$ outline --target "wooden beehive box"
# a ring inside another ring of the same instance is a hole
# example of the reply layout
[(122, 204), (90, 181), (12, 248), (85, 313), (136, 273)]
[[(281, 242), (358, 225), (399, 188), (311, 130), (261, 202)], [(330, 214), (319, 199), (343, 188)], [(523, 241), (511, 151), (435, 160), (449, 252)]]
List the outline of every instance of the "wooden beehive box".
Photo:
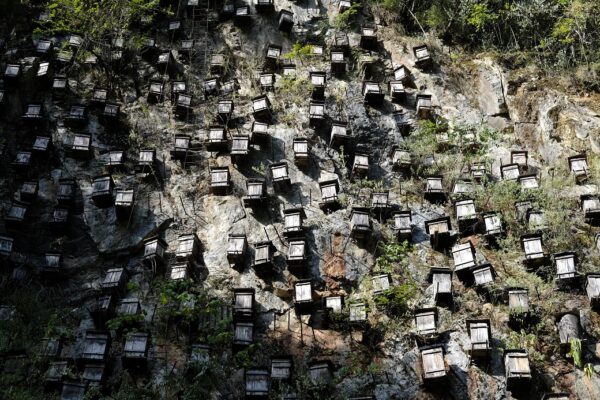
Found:
[(535, 189), (539, 188), (539, 184), (538, 180), (537, 175), (533, 174), (528, 174), (530, 175), (520, 175), (518, 179), (518, 182), (522, 190), (526, 190)]
[(578, 154), (580, 155), (573, 156), (568, 158), (569, 168), (575, 177), (576, 183), (581, 184), (587, 182), (589, 175), (589, 169), (587, 159), (587, 154)]
[(357, 302), (349, 304), (349, 322), (353, 325), (364, 325), (367, 321), (367, 307), (365, 303), (360, 302)]
[(156, 169), (156, 149), (141, 149), (139, 152), (138, 159), (136, 164), (135, 169), (137, 173), (153, 173)]
[(298, 236), (304, 234), (303, 221), (306, 217), (303, 207), (298, 208), (288, 208), (283, 211), (284, 221), (284, 236), (288, 237), (293, 236)]
[(313, 128), (317, 128), (323, 125), (325, 118), (325, 102), (316, 100), (311, 100), (309, 107), (309, 125)]
[(331, 312), (337, 313), (341, 313), (343, 309), (344, 305), (344, 296), (339, 295), (337, 296), (329, 296), (324, 299), (324, 307), (327, 309), (331, 309)]
[(437, 308), (433, 307), (434, 308), (424, 308), (416, 309), (414, 315), (415, 325), (417, 335), (428, 335), (433, 334), (437, 332), (438, 317), (438, 313)]
[(85, 159), (91, 156), (92, 152), (92, 137), (88, 134), (78, 133), (73, 136), (73, 141), (71, 147), (71, 151), (74, 157), (79, 158)]
[(363, 100), (365, 105), (369, 105), (375, 107), (382, 106), (384, 98), (385, 95), (380, 86), (379, 83), (372, 81), (363, 81), (362, 86), (362, 90)]
[(105, 208), (113, 206), (113, 197), (114, 183), (112, 179), (111, 175), (105, 174), (93, 178), (92, 187), (92, 193), (91, 198), (95, 205), (100, 208)]
[(578, 258), (576, 253), (572, 252), (563, 252), (559, 253), (555, 253), (552, 257), (554, 266), (556, 270), (557, 278), (560, 282), (567, 282), (575, 280), (578, 278), (577, 266)]
[(240, 164), (246, 159), (250, 152), (250, 142), (251, 140), (249, 135), (233, 135), (232, 137), (230, 153), (232, 162), (236, 164)]
[(254, 244), (255, 252), (255, 256), (253, 264), (253, 268), (258, 272), (269, 272), (273, 270), (273, 259), (275, 251), (276, 250), (274, 246), (271, 241), (265, 241), (259, 242)]
[(429, 346), (421, 347), (420, 351), (422, 367), (422, 377), (425, 384), (438, 384), (447, 378), (446, 365), (444, 355), (444, 349), (442, 345), (437, 344)]
[(300, 167), (304, 167), (308, 166), (309, 162), (309, 144), (308, 139), (304, 138), (293, 138), (294, 164)]
[(12, 254), (14, 239), (10, 237), (4, 236), (0, 236), (0, 256), (7, 258)]
[(147, 99), (148, 103), (154, 104), (155, 103), (159, 103), (163, 101), (164, 97), (164, 85), (162, 82), (154, 81), (156, 82), (151, 82), (149, 86), (149, 90)]
[(321, 71), (312, 71), (309, 73), (309, 77), (312, 87), (312, 98), (316, 100), (322, 100), (324, 99), (326, 83), (326, 73)]
[(500, 235), (504, 233), (504, 229), (501, 217), (498, 213), (494, 212), (487, 212), (482, 214), (483, 221), (484, 225), (484, 233), (489, 236), (495, 236)]
[(452, 279), (452, 271), (447, 268), (439, 268), (435, 267), (430, 269), (428, 276), (428, 281), (434, 286), (435, 300), (438, 305), (451, 305), (453, 302)]
[(432, 97), (431, 95), (422, 94), (418, 94), (416, 97), (415, 105), (418, 118), (423, 119), (427, 119), (431, 118), (433, 114), (433, 110)]
[(431, 220), (425, 221), (425, 229), (427, 234), (430, 235), (430, 243), (433, 248), (437, 250), (443, 250), (447, 249), (450, 244), (451, 232), (452, 227), (451, 226), (450, 217), (441, 217)]
[(496, 277), (496, 273), (494, 267), (489, 263), (482, 264), (471, 267), (471, 273), (472, 273), (475, 286), (480, 287), (484, 287), (490, 285), (494, 283)]
[(270, 375), (271, 379), (283, 380), (285, 381), (291, 379), (292, 375), (293, 367), (293, 358), (290, 356), (277, 356), (271, 358), (271, 364)]
[(369, 157), (368, 153), (363, 150), (355, 152), (354, 159), (352, 169), (353, 178), (355, 176), (359, 178), (364, 178), (368, 177), (369, 173)]
[[(269, 371), (266, 369), (259, 369), (255, 368), (253, 369), (249, 369), (245, 371), (245, 399), (267, 399), (269, 394)], [(271, 1), (269, 0), (258, 0), (261, 1)]]
[(169, 279), (172, 281), (181, 281), (185, 280), (190, 279), (195, 282), (196, 278), (196, 275), (192, 266), (189, 261), (184, 261), (171, 265), (169, 275)]
[(491, 342), (492, 338), (491, 333), (491, 324), (489, 319), (467, 319), (466, 323), (467, 325), (467, 330), (469, 334), (471, 343), (470, 354), (472, 358), (486, 358), (490, 356), (492, 347)]
[(319, 181), (319, 185), (321, 193), (321, 201), (318, 206), (325, 211), (329, 211), (337, 209), (339, 207), (338, 194), (339, 188), (339, 184), (337, 179), (333, 180), (327, 180)]
[(272, 179), (274, 189), (278, 191), (284, 191), (288, 190), (291, 185), (291, 181), (289, 176), (288, 167), (286, 162), (282, 162), (278, 163), (270, 164), (270, 168)]
[(256, 120), (263, 121), (269, 121), (271, 118), (271, 104), (269, 99), (266, 95), (262, 95), (256, 97), (252, 99), (253, 115)]
[(110, 336), (107, 332), (101, 331), (87, 331), (85, 336), (81, 358), (83, 361), (90, 362), (102, 362), (107, 360), (110, 347)]
[(265, 91), (273, 91), (276, 79), (274, 74), (270, 72), (263, 72), (259, 74), (259, 84), (262, 90)]
[(350, 137), (348, 130), (347, 122), (337, 121), (333, 121), (330, 136), (330, 147), (338, 147), (345, 144), (349, 141)]
[(206, 150), (210, 152), (216, 152), (224, 150), (228, 148), (228, 143), (227, 133), (225, 127), (221, 126), (211, 126), (208, 131), (207, 137), (205, 143)]
[(234, 288), (233, 291), (234, 295), (233, 310), (233, 315), (235, 320), (238, 321), (253, 320), (254, 316), (255, 296), (255, 290), (252, 288)]
[(233, 341), (234, 347), (238, 348), (242, 348), (250, 345), (253, 343), (254, 327), (254, 322), (234, 322), (234, 334)]
[(176, 135), (175, 138), (174, 147), (171, 153), (171, 157), (175, 160), (185, 162), (188, 157), (188, 152), (190, 151), (191, 141), (191, 137), (188, 135)]
[(359, 41), (360, 47), (366, 50), (377, 50), (378, 44), (375, 26), (364, 26), (361, 30), (360, 43)]
[(201, 250), (201, 243), (198, 237), (195, 233), (189, 233), (180, 235), (177, 240), (178, 244), (177, 245), (176, 256), (177, 260), (181, 261), (188, 260), (192, 261), (197, 260)]
[(69, 113), (65, 119), (65, 124), (72, 127), (80, 129), (87, 124), (88, 116), (88, 112), (87, 107), (81, 104), (77, 104), (71, 106)]
[(542, 235), (538, 234), (530, 234), (521, 236), (521, 244), (524, 251), (525, 259), (525, 263), (528, 267), (532, 268), (537, 267), (545, 263), (547, 256), (544, 252)]
[(147, 239), (143, 241), (144, 247), (144, 253), (143, 257), (146, 264), (153, 268), (157, 266), (163, 266), (166, 260), (166, 250), (168, 249), (168, 245), (166, 241), (158, 236), (154, 236)]
[(210, 193), (217, 195), (226, 195), (229, 191), (231, 185), (229, 167), (210, 167), (210, 174), (211, 180), (209, 189)]
[(409, 210), (405, 210), (403, 211), (398, 211), (393, 213), (394, 224), (393, 228), (396, 232), (396, 235), (399, 242), (408, 241), (412, 241), (412, 228), (413, 230), (412, 221), (412, 212)]
[(459, 227), (461, 233), (471, 232), (475, 232), (477, 230), (478, 220), (478, 216), (475, 205), (475, 201), (472, 199), (462, 199), (464, 200), (459, 200), (454, 203), (454, 207)]
[(586, 274), (585, 288), (590, 304), (593, 309), (600, 309), (600, 273), (594, 273), (590, 273)]
[(289, 241), (288, 251), (287, 255), (287, 259), (288, 269), (295, 274), (299, 274), (303, 273), (306, 266), (307, 260), (307, 245), (306, 240), (302, 239), (294, 239)]
[(260, 179), (248, 179), (246, 182), (247, 191), (247, 195), (243, 197), (243, 201), (244, 207), (250, 207), (257, 206), (263, 203), (267, 198), (267, 193), (266, 184), (264, 180)]
[(528, 289), (516, 287), (512, 287), (507, 289), (508, 295), (508, 304), (511, 314), (520, 315), (524, 314), (528, 314), (530, 309), (529, 302)]
[(413, 47), (413, 51), (415, 58), (415, 64), (418, 68), (423, 69), (427, 69), (431, 68), (433, 63), (428, 47), (425, 45), (421, 45)]
[(412, 74), (410, 70), (404, 65), (401, 65), (397, 67), (393, 70), (394, 79), (403, 83), (406, 85), (410, 84), (412, 81)]
[(52, 148), (52, 138), (48, 136), (36, 136), (36, 138), (32, 147), (32, 152), (41, 156), (47, 154)]
[(230, 234), (228, 238), (227, 256), (229, 263), (234, 265), (238, 264), (243, 263), (246, 253), (247, 248), (247, 244), (246, 235)]
[(600, 220), (600, 198), (595, 195), (581, 195), (580, 198), (581, 206), (586, 222), (596, 226)]
[(373, 287), (372, 291), (373, 295), (381, 294), (390, 288), (391, 282), (391, 278), (389, 274), (379, 274), (371, 277), (372, 287)]
[(508, 349), (504, 351), (504, 359), (506, 383), (509, 390), (517, 390), (525, 388), (531, 380), (531, 370), (527, 351), (519, 349)]
[(122, 268), (114, 268), (108, 270), (106, 275), (101, 285), (102, 289), (107, 293), (116, 295), (121, 296), (125, 294), (127, 280), (127, 276), (126, 271)]
[(116, 190), (114, 206), (115, 204), (115, 213), (118, 220), (124, 221), (128, 221), (131, 219), (134, 202), (134, 191), (131, 189), (126, 190), (124, 189), (118, 189)]
[(470, 240), (466, 242), (454, 245), (451, 250), (454, 264), (454, 271), (459, 279), (463, 282), (468, 284), (472, 283), (473, 277), (470, 268), (477, 264), (476, 257), (476, 251), (471, 241)]
[(353, 207), (351, 212), (350, 221), (350, 229), (352, 237), (358, 240), (362, 240), (366, 239), (370, 236), (372, 231), (370, 217), (370, 210), (365, 207)]
[(146, 367), (150, 345), (150, 335), (145, 332), (133, 332), (135, 333), (130, 333), (126, 336), (124, 346), (122, 358), (123, 366), (126, 368), (144, 368)]
[(333, 379), (333, 364), (328, 360), (316, 360), (309, 363), (308, 369), (308, 373), (310, 381), (315, 385), (319, 386), (328, 385)]
[(504, 164), (506, 165), (502, 165), (500, 170), (501, 172), (501, 176), (503, 180), (508, 180), (517, 181), (520, 175), (520, 171), (519, 166), (518, 164)]
[(265, 66), (273, 70), (277, 68), (279, 64), (282, 51), (282, 47), (278, 45), (273, 44), (269, 44), (267, 47), (265, 57)]
[(526, 151), (516, 150), (518, 151), (511, 151), (511, 164), (517, 164), (521, 173), (525, 173), (528, 169), (528, 152)]
[(39, 185), (37, 181), (29, 181), (23, 183), (20, 188), (19, 193), (19, 197), (21, 201), (26, 203), (30, 203), (34, 202), (36, 198), (38, 193)]
[(311, 280), (299, 280), (294, 285), (294, 304), (297, 311), (301, 314), (305, 314), (311, 312), (313, 308), (313, 291), (312, 284)]
[(440, 175), (431, 175), (426, 178), (424, 194), (425, 199), (432, 202), (440, 202), (445, 201), (446, 197), (446, 192), (443, 185), (443, 177)]
[(330, 55), (331, 73), (335, 75), (343, 75), (346, 71), (346, 67), (347, 63), (345, 53), (342, 49), (332, 49)]

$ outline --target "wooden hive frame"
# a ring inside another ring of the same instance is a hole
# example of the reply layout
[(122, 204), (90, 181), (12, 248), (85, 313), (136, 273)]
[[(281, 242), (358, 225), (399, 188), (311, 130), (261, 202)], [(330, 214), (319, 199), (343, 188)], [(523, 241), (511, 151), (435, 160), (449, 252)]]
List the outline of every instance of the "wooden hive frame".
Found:
[(492, 347), (491, 342), (492, 338), (491, 333), (491, 324), (489, 319), (467, 319), (466, 323), (471, 342), (470, 355), (474, 358), (486, 358), (490, 356)]

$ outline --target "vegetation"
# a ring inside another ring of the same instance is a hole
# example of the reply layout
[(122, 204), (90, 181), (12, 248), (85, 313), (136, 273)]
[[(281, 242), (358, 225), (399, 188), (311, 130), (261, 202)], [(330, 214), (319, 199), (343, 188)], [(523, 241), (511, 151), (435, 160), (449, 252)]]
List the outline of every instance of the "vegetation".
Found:
[(351, 7), (337, 15), (334, 20), (333, 27), (337, 29), (348, 29), (354, 17), (359, 11), (360, 7), (359, 3), (353, 3)]
[(438, 34), (449, 43), (462, 45), (471, 50), (497, 50), (504, 53), (505, 57), (511, 57), (518, 53), (528, 56), (530, 60), (538, 60), (542, 65), (565, 67), (584, 65), (596, 74), (600, 65), (600, 53), (597, 49), (600, 42), (600, 3), (594, 0), (557, 0), (517, 1), (509, 2), (497, 0), (373, 0), (374, 9), (385, 17), (399, 21), (409, 33), (428, 32)]
[(123, 35), (131, 23), (145, 16), (150, 16), (157, 7), (160, 0), (51, 0), (45, 5), (50, 12), (50, 19), (42, 23), (35, 33), (39, 35), (68, 34), (80, 34), (87, 40), (94, 42), (99, 41), (109, 34), (118, 34)]
[(292, 60), (297, 60), (301, 63), (308, 58), (312, 56), (313, 52), (313, 45), (302, 45), (301, 43), (295, 42), (290, 51), (282, 56), (282, 58)]
[(569, 342), (570, 348), (569, 354), (573, 359), (574, 365), (579, 368), (583, 368), (582, 355), (582, 343), (580, 339), (575, 338), (571, 338)]

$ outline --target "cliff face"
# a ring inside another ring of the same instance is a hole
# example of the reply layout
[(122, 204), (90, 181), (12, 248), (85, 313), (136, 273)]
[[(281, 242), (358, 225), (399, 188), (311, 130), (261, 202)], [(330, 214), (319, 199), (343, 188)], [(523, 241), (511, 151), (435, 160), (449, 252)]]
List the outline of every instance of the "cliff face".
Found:
[[(583, 287), (585, 272), (594, 272), (599, 259), (595, 241), (596, 227), (584, 220), (579, 196), (597, 193), (600, 122), (597, 93), (571, 93), (560, 77), (549, 77), (534, 68), (510, 69), (487, 56), (459, 55), (433, 38), (402, 36), (397, 26), (376, 24), (377, 45), (369, 52), (361, 49), (360, 27), (375, 23), (366, 6), (347, 27), (336, 28), (339, 3), (276, 1), (275, 10), (291, 10), (295, 27), (289, 35), (277, 29), (277, 13), (260, 14), (251, 6), (252, 22), (247, 28), (236, 27), (231, 19), (207, 24), (217, 6), (194, 21), (195, 9), (181, 5), (170, 18), (182, 18), (182, 37), (196, 40), (190, 56), (181, 52), (181, 41), (162, 29), (168, 18), (156, 21), (158, 47), (173, 54), (170, 74), (133, 46), (126, 48), (127, 61), (114, 63), (110, 81), (101, 66), (52, 64), (57, 76), (67, 74), (71, 88), (67, 98), (60, 98), (47, 86), (32, 84), (32, 69), (44, 60), (31, 49), (31, 31), (13, 35), (9, 44), (20, 50), (18, 55), (5, 54), (2, 67), (19, 63), (25, 72), (16, 84), (5, 74), (1, 124), (3, 151), (0, 192), (5, 220), (0, 234), (15, 241), (2, 260), (1, 393), (11, 399), (56, 397), (56, 392), (42, 393), (50, 364), (65, 360), (70, 371), (57, 381), (86, 379), (84, 350), (89, 330), (108, 331), (111, 338), (102, 393), (110, 398), (235, 399), (247, 396), (244, 371), (270, 367), (272, 356), (290, 355), (294, 364), (293, 378), (284, 384), (271, 379), (270, 397), (279, 399), (294, 392), (299, 398), (454, 399), (540, 398), (544, 393), (565, 392), (570, 399), (600, 399), (599, 320)], [(126, 219), (118, 221), (114, 206), (100, 209), (93, 199), (93, 178), (106, 172), (109, 150), (124, 150), (127, 157), (122, 169), (111, 171), (117, 189), (134, 189), (135, 205)], [(275, 75), (274, 89), (266, 92), (273, 108), (266, 141), (253, 141), (247, 156), (235, 164), (229, 151), (233, 135), (250, 135), (254, 124), (252, 99), (263, 91), (258, 74), (267, 70)], [(110, 268), (125, 268), (129, 283), (116, 298), (140, 299), (139, 317), (125, 318), (116, 312), (107, 325), (91, 317), (99, 296), (106, 294), (105, 275)], [(234, 324), (247, 320), (230, 311), (235, 288), (255, 289), (253, 344), (244, 347), (234, 346)], [(196, 233), (202, 246), (190, 269), (198, 276), (192, 284), (169, 284), (180, 235)], [(493, 265), (495, 281), (483, 289), (465, 281), (452, 254), (452, 244), (472, 243), (475, 265)], [(481, 224), (484, 211), (502, 215), (504, 235), (492, 239), (479, 229), (463, 229), (454, 202), (472, 198)], [(147, 100), (149, 83), (184, 80), (193, 99), (190, 115), (181, 119), (168, 90), (163, 101), (153, 105)], [(564, 311), (576, 314), (582, 347), (580, 367), (560, 344), (557, 322)], [(525, 349), (532, 373), (523, 387), (508, 387), (504, 349)], [(527, 167), (520, 174), (536, 176), (539, 188), (528, 189), (502, 180), (501, 166), (511, 163), (511, 151), (527, 150)], [(65, 231), (49, 225), (58, 201), (60, 179), (75, 178), (77, 190)], [(150, 333), (145, 369), (131, 368), (123, 358), (125, 342), (133, 330)], [(309, 123), (312, 87), (309, 72), (326, 71), (324, 98), (325, 122), (316, 128)], [(216, 110), (219, 100), (233, 100), (234, 110), (227, 123), (227, 147), (209, 152), (209, 127), (222, 124)], [(236, 81), (233, 93), (206, 96), (204, 85), (213, 55), (223, 55), (226, 64), (218, 82)], [(548, 260), (534, 269), (525, 267), (520, 235), (541, 232)], [(6, 219), (25, 181), (37, 182), (40, 187), (24, 222), (15, 224)], [(472, 338), (467, 325), (473, 319), (488, 320), (491, 328), (488, 359), (471, 358)], [(580, 280), (565, 288), (557, 279), (555, 253), (575, 251)], [(429, 385), (421, 350), (433, 344), (443, 348), (444, 380)], [(110, 99), (122, 106), (120, 122), (107, 124), (99, 106), (90, 101), (97, 86), (109, 87)], [(13, 161), (19, 151), (29, 151), (36, 135), (52, 137), (53, 148), (22, 170)], [(347, 35), (348, 73), (332, 75), (329, 54), (340, 34)], [(427, 278), (434, 266), (454, 269), (450, 301), (442, 305), (438, 285)], [(400, 64), (412, 72), (403, 100), (392, 102), (386, 87)], [(464, 195), (450, 194), (459, 178), (470, 177), (470, 166), (479, 161), (486, 167), (487, 176)], [(411, 245), (399, 244), (391, 211), (412, 211)], [(426, 221), (451, 216), (451, 242), (445, 248), (426, 230)], [(257, 274), (255, 244), (270, 240), (274, 247), (273, 272)], [(425, 308), (437, 310), (435, 334), (417, 335), (413, 312)], [(542, 227), (515, 216), (514, 202), (527, 199), (546, 216)], [(158, 235), (169, 245), (161, 267), (144, 256), (145, 239)], [(306, 260), (303, 273), (291, 273), (288, 252), (294, 238), (306, 240)], [(352, 209), (367, 206), (371, 233), (359, 241), (352, 232)], [(248, 179), (266, 180), (266, 199), (253, 208), (244, 205)], [(507, 288), (528, 289), (529, 309), (526, 317), (508, 307)], [(315, 360), (330, 360), (333, 376), (327, 386), (312, 383), (309, 367)], [(304, 214), (302, 236), (287, 235), (283, 210), (302, 207)], [(578, 186), (569, 168), (568, 157), (587, 152), (588, 180)], [(324, 210), (320, 181), (339, 181), (338, 209)], [(424, 198), (425, 179), (430, 175), (443, 175), (444, 202)], [(228, 167), (231, 184), (224, 195), (211, 190), (211, 169), (215, 167)], [(239, 266), (231, 264), (229, 235), (245, 235), (249, 246)], [(73, 136), (82, 132), (91, 135), (91, 156), (84, 161), (72, 155)], [(385, 95), (382, 105), (367, 105), (362, 86), (365, 80), (377, 82)], [(33, 102), (43, 104), (44, 121), (31, 127), (22, 119), (23, 107)], [(91, 106), (87, 122), (76, 129), (68, 121), (70, 106), (81, 103)], [(190, 135), (193, 145), (184, 164), (173, 157), (176, 135)], [(312, 282), (312, 303), (301, 311), (294, 285), (305, 278)], [(287, 162), (290, 185), (278, 191), (270, 166), (281, 161)], [(58, 278), (47, 279), (45, 253), (62, 253), (62, 271)], [(308, 139), (310, 158), (304, 167), (294, 163), (294, 140), (298, 138)], [(351, 137), (342, 147), (331, 144), (331, 124), (343, 120)], [(426, 70), (416, 67), (413, 46), (427, 44), (434, 65)], [(140, 149), (155, 149), (156, 159), (151, 169), (136, 174)], [(205, 342), (211, 347), (209, 361), (190, 363), (190, 347)], [(415, 105), (418, 93), (431, 95), (431, 118), (419, 118)], [(62, 346), (51, 358), (39, 355), (43, 338), (60, 338)], [(411, 153), (410, 167), (399, 171), (393, 157), (394, 145)], [(283, 48), (276, 68), (266, 68), (265, 53), (271, 43)], [(313, 44), (305, 52), (323, 44), (325, 54), (289, 55), (295, 43)], [(343, 312), (325, 312), (325, 298), (343, 295)], [(388, 273), (390, 288), (378, 295), (372, 277)], [(368, 171), (362, 179), (354, 165), (360, 154), (368, 155)], [(353, 305), (361, 303), (368, 309), (365, 320), (352, 321)], [(389, 193), (387, 207), (372, 207), (373, 193)], [(413, 131), (408, 136), (397, 119), (397, 110)], [(294, 63), (295, 75), (284, 76), (284, 66)], [(66, 37), (51, 37), (57, 44)]]

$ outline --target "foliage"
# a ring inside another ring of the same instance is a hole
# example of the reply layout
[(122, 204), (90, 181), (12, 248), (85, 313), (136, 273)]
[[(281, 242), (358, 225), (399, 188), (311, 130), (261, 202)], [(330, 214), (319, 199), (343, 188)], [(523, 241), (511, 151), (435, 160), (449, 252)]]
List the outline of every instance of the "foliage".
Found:
[(375, 270), (384, 273), (392, 274), (395, 273), (401, 273), (407, 264), (407, 256), (411, 254), (414, 250), (414, 246), (405, 240), (403, 243), (387, 243), (379, 245), (380, 256), (376, 259)]
[(341, 30), (349, 28), (351, 21), (354, 17), (360, 10), (360, 5), (357, 3), (353, 3), (350, 8), (338, 14), (335, 18), (333, 23), (333, 27)]
[(293, 103), (296, 104), (305, 104), (310, 97), (312, 85), (306, 77), (302, 77), (295, 75), (285, 75), (277, 83), (277, 90), (281, 98), (285, 99), (287, 104)]
[(411, 282), (396, 285), (380, 294), (375, 296), (374, 300), (377, 307), (385, 309), (390, 314), (394, 316), (399, 317), (407, 315), (411, 308), (409, 306), (410, 301), (414, 299), (417, 294), (419, 293), (415, 284)]
[(466, 19), (467, 23), (475, 28), (476, 32), (480, 32), (487, 24), (497, 20), (499, 15), (490, 11), (486, 3), (476, 3), (471, 6), (470, 11)]
[(172, 320), (183, 326), (191, 327), (199, 322), (213, 321), (209, 323), (200, 323), (197, 335), (197, 339), (210, 345), (212, 349), (223, 349), (231, 343), (232, 336), (230, 319), (219, 319), (218, 316), (224, 303), (220, 300), (213, 298), (204, 290), (194, 287), (192, 280), (183, 280), (173, 281), (169, 280), (156, 283), (159, 295), (159, 300), (162, 306), (159, 313), (163, 319)]
[(594, 373), (594, 368), (592, 364), (591, 363), (587, 363), (584, 367), (584, 373), (586, 377), (591, 379)]
[(139, 324), (144, 321), (144, 320), (147, 311), (143, 310), (138, 314), (131, 314), (133, 315), (126, 314), (118, 315), (111, 319), (107, 321), (107, 327), (112, 330), (125, 333), (129, 332), (136, 331)]
[(332, 312), (328, 313), (329, 323), (330, 328), (337, 331), (345, 331), (348, 327), (349, 318), (349, 314), (346, 309), (341, 312)]
[(46, 326), (46, 330), (44, 336), (50, 338), (65, 338), (73, 336), (72, 330), (65, 326), (59, 317), (57, 313), (52, 313), (50, 317)]
[(133, 21), (145, 15), (149, 15), (157, 6), (160, 0), (51, 0), (45, 5), (50, 12), (50, 17), (48, 21), (42, 23), (36, 33), (46, 35), (72, 33), (77, 33), (92, 41), (99, 41), (106, 33), (124, 32)]
[(569, 342), (570, 346), (570, 349), (569, 354), (573, 359), (574, 365), (579, 368), (583, 368), (582, 355), (582, 343), (580, 339), (575, 338), (571, 338)]
[(282, 58), (287, 59), (293, 59), (298, 60), (301, 62), (311, 56), (313, 52), (313, 45), (303, 45), (300, 43), (296, 42), (292, 47), (291, 51), (288, 53), (283, 55)]
[(523, 330), (518, 331), (520, 332), (512, 331), (510, 332), (508, 338), (504, 344), (506, 349), (521, 349), (526, 350), (529, 356), (531, 361), (536, 362), (542, 362), (544, 359), (544, 355), (537, 351), (537, 347), (539, 343), (537, 334), (532, 333), (528, 333)]
[(577, 65), (590, 65), (600, 62), (600, 53), (597, 49), (600, 43), (600, 3), (596, 0), (552, 0), (518, 1), (509, 2), (497, 0), (372, 0), (374, 11), (389, 20), (397, 20), (409, 33), (433, 31), (438, 34), (448, 43), (462, 45), (467, 48), (475, 50), (498, 50), (498, 54), (509, 58), (517, 53), (546, 67), (569, 67)]

